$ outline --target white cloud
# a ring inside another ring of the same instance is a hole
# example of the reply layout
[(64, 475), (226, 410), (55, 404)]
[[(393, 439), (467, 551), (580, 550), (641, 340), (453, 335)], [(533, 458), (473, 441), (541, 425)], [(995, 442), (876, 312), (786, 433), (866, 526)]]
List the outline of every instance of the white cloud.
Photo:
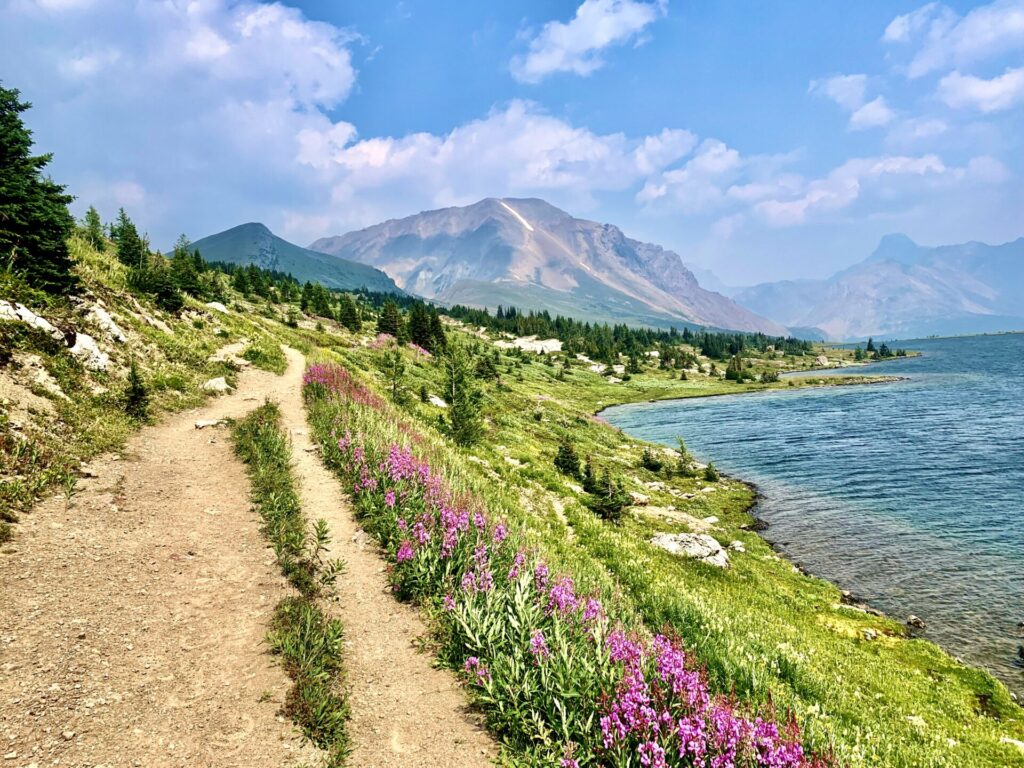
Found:
[[(338, 127), (325, 125), (320, 133), (308, 129), (302, 136), (303, 153), (300, 161), (324, 171), (332, 186), (332, 198), (337, 202), (355, 200), (376, 202), (379, 213), (400, 193), (404, 206), (465, 204), (490, 195), (558, 194), (561, 199), (573, 199), (580, 205), (588, 205), (594, 192), (627, 189), (652, 173), (659, 172), (691, 150), (696, 138), (685, 130), (665, 130), (656, 135), (633, 139), (619, 133), (600, 135), (548, 114), (531, 101), (514, 101), (484, 117), (457, 127), (447, 134), (415, 133), (400, 137), (375, 137), (343, 143), (331, 136)], [(340, 139), (351, 138), (343, 128)]]
[(973, 108), (985, 113), (1002, 111), (1024, 102), (1024, 67), (1007, 69), (1002, 75), (989, 79), (968, 75), (955, 71), (947, 75), (940, 80), (938, 91), (941, 99), (948, 105), (955, 108)]
[(666, 13), (667, 1), (641, 2), (634, 0), (584, 0), (569, 22), (549, 21), (530, 42), (528, 52), (514, 57), (511, 62), (511, 71), (515, 79), (527, 83), (536, 83), (554, 72), (571, 72), (583, 76), (588, 75), (603, 65), (602, 52), (608, 47), (638, 40), (644, 29)]
[(887, 141), (900, 145), (910, 145), (940, 136), (948, 131), (949, 125), (942, 119), (927, 117), (917, 117), (903, 120), (895, 124), (887, 137)]
[(852, 112), (864, 104), (866, 96), (867, 76), (863, 74), (855, 74), (851, 75), (838, 75), (824, 79), (811, 81), (808, 92), (822, 94), (833, 100), (841, 107), (847, 111)]
[(691, 158), (681, 167), (668, 170), (647, 180), (636, 196), (637, 203), (649, 204), (659, 201), (687, 214), (693, 214), (716, 210), (728, 204), (725, 197), (726, 190), (740, 175), (745, 163), (739, 152), (716, 139), (705, 139)]
[(989, 4), (978, 7), (961, 17), (949, 8), (937, 3), (930, 3), (909, 14), (897, 17), (888, 25), (883, 39), (892, 43), (915, 43), (919, 46), (907, 69), (908, 77), (917, 78), (952, 64), (959, 67), (1024, 48), (1024, 0), (998, 0)]
[(767, 224), (774, 227), (787, 227), (804, 223), (816, 215), (833, 213), (847, 208), (860, 199), (870, 190), (892, 199), (918, 196), (926, 189), (940, 184), (953, 185), (965, 182), (988, 184), (1005, 180), (1008, 175), (1006, 170), (995, 158), (985, 157), (974, 158), (964, 167), (949, 167), (935, 154), (921, 156), (885, 156), (869, 158), (855, 158), (847, 161), (822, 178), (809, 181), (795, 196), (774, 198), (760, 201), (754, 207), (754, 211)]
[(850, 117), (850, 129), (857, 130), (883, 126), (894, 120), (895, 114), (885, 101), (884, 97), (880, 96), (855, 110)]
[(884, 97), (879, 96), (870, 101), (867, 100), (868, 78), (865, 74), (837, 75), (824, 79), (811, 81), (808, 92), (821, 94), (832, 100), (850, 115), (849, 126), (851, 130), (861, 130), (886, 125), (895, 118), (895, 113), (888, 105)]

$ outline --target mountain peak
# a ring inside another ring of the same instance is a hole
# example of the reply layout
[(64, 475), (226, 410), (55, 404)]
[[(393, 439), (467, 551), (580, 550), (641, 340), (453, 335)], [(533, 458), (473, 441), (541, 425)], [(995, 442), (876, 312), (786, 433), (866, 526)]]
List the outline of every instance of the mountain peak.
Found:
[(491, 307), (511, 304), (524, 309), (540, 309), (581, 319), (666, 327), (689, 324), (781, 334), (785, 327), (751, 313), (725, 297), (702, 289), (677, 254), (655, 245), (632, 240), (614, 226), (577, 218), (540, 198), (488, 197), (466, 206), (429, 211), (313, 242), (312, 249), (378, 267), (388, 273), (405, 290), (437, 301)]
[(893, 233), (883, 236), (870, 258), (873, 261), (892, 261), (905, 264), (913, 264), (924, 249), (904, 233)]

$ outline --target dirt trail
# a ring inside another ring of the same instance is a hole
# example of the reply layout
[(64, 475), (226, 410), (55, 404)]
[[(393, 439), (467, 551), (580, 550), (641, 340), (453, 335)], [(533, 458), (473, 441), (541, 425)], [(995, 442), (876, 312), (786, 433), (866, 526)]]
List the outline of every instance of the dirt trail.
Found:
[(278, 712), (290, 682), (265, 652), (263, 639), (272, 607), (289, 591), (258, 529), (258, 517), (250, 510), (247, 479), (223, 428), (194, 429), (195, 420), (242, 415), (268, 397), (282, 400), (295, 381), (259, 371), (242, 372), (238, 392), (144, 429), (130, 440), (124, 458), (106, 457), (93, 463), (67, 510), (63, 496), (48, 499), (24, 517), (15, 539), (0, 553), (0, 766), (15, 768), (26, 766), (280, 766), (315, 759), (316, 753)]
[(332, 555), (348, 562), (333, 609), (346, 625), (346, 654), (352, 709), (353, 767), (487, 766), (497, 751), (493, 742), (475, 722), (452, 675), (431, 666), (431, 658), (413, 647), (427, 630), (415, 610), (394, 600), (387, 588), (382, 557), (355, 522), (334, 478), (322, 466), (308, 437), (301, 397), (302, 355), (288, 349), (289, 368), (283, 377), (249, 369), (241, 374), (237, 392), (143, 430), (131, 439), (123, 457), (110, 456), (93, 462), (67, 509), (62, 495), (51, 498), (23, 517), (15, 540), (0, 553), (0, 765), (7, 767), (203, 766), (260, 768), (316, 761), (316, 753), (278, 712), (290, 682), (265, 652), (264, 635), (272, 608), (289, 590), (258, 530), (258, 516), (250, 509), (247, 478), (223, 428), (195, 429), (195, 421), (242, 416), (267, 398), (279, 402), (294, 444), (295, 462), (307, 515), (328, 520), (334, 539)]
[[(333, 535), (332, 556), (344, 558), (348, 566), (338, 582), (339, 598), (333, 609), (344, 622), (346, 631), (346, 660), (352, 715), (350, 730), (355, 749), (348, 763), (353, 768), (382, 768), (389, 765), (407, 768), (472, 768), (489, 765), (498, 752), (494, 743), (467, 708), (466, 699), (451, 674), (433, 667), (431, 657), (416, 650), (416, 641), (428, 632), (416, 609), (396, 601), (388, 589), (383, 560), (371, 539), (357, 524), (335, 478), (322, 466), (308, 431), (299, 383), (297, 379), (280, 401), (284, 422), (293, 442), (294, 465), (306, 514), (312, 519), (325, 518)], [(286, 377), (301, 378), (302, 356), (288, 349), (290, 367)]]

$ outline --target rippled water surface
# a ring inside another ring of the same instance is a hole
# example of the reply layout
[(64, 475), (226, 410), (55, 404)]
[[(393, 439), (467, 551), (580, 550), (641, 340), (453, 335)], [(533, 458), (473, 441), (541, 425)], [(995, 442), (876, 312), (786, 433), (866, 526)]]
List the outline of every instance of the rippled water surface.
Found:
[(673, 445), (678, 434), (697, 456), (714, 461), (721, 469), (757, 484), (764, 496), (757, 514), (771, 523), (765, 535), (797, 562), (895, 616), (920, 615), (928, 624), (925, 634), (968, 662), (988, 667), (1018, 693), (1024, 693), (1024, 670), (1016, 663), (1018, 646), (1024, 643), (1017, 623), (1024, 620), (1024, 334), (923, 340), (900, 344), (921, 351), (924, 356), (872, 365), (867, 374), (894, 373), (910, 378), (899, 383), (748, 394), (614, 407), (602, 414), (609, 422), (638, 437)]

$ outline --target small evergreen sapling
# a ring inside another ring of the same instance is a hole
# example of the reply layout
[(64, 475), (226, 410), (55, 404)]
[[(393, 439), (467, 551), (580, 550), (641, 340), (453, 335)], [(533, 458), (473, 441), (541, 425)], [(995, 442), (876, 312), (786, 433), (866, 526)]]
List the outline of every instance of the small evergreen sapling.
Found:
[(148, 417), (149, 396), (147, 388), (135, 360), (131, 359), (125, 395), (125, 410), (134, 420), (143, 421)]
[(554, 459), (554, 464), (557, 469), (564, 474), (574, 479), (580, 478), (580, 460), (570, 440), (564, 438), (559, 446)]

